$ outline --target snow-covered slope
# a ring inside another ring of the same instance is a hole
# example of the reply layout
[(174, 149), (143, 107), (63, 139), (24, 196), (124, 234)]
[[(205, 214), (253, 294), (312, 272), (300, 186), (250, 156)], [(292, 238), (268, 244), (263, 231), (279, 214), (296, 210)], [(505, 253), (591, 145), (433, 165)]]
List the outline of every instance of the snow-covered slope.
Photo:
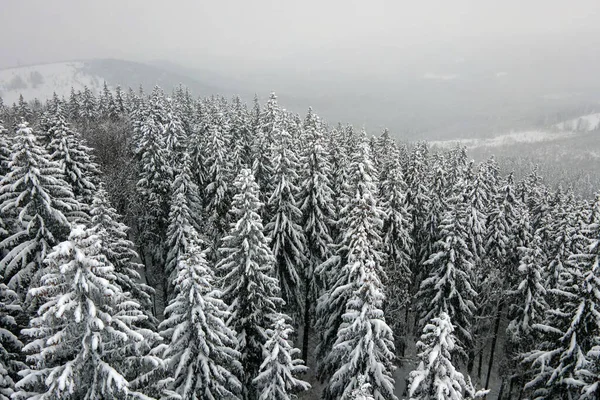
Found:
[(575, 139), (580, 135), (600, 130), (600, 113), (594, 113), (585, 115), (572, 119), (560, 122), (545, 129), (528, 130), (512, 132), (500, 135), (490, 138), (479, 139), (469, 138), (463, 138), (441, 141), (431, 141), (432, 145), (447, 148), (459, 144), (467, 146), (467, 148), (500, 147), (521, 144), (527, 144), (547, 142), (552, 142), (570, 138)]
[(140, 84), (147, 90), (151, 89), (154, 85), (159, 85), (167, 91), (180, 84), (188, 87), (195, 95), (226, 94), (217, 87), (206, 85), (188, 76), (146, 64), (122, 60), (108, 59), (65, 62), (20, 67), (0, 70), (0, 96), (6, 105), (17, 101), (21, 93), (26, 100), (30, 101), (36, 98), (42, 101), (50, 99), (55, 91), (60, 96), (68, 96), (72, 87), (77, 91), (87, 86), (96, 93), (101, 88), (105, 80), (111, 88), (118, 84), (125, 88), (130, 86), (137, 89)]
[(575, 135), (578, 133), (571, 131), (559, 131), (530, 130), (526, 131), (512, 132), (491, 138), (481, 139), (457, 139), (442, 141), (432, 141), (431, 144), (437, 146), (446, 148), (454, 146), (458, 144), (464, 145), (468, 148), (491, 147), (498, 147), (517, 144), (520, 143), (532, 143), (547, 142), (570, 137)]
[(84, 69), (84, 62), (65, 62), (50, 64), (22, 67), (0, 70), (0, 95), (6, 104), (10, 104), (17, 101), (21, 93), (26, 100), (31, 100), (35, 98), (42, 100), (50, 99), (55, 91), (60, 96), (68, 96), (72, 87), (76, 90), (80, 90), (87, 86), (96, 92), (103, 82), (103, 78), (99, 76), (87, 73)]
[(593, 113), (576, 118), (566, 121), (561, 122), (555, 125), (556, 129), (563, 131), (589, 132), (600, 129), (600, 113)]

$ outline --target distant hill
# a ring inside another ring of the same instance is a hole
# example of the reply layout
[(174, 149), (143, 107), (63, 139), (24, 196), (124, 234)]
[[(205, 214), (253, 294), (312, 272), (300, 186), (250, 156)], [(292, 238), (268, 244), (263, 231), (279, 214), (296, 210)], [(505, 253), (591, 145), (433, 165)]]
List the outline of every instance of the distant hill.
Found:
[(147, 90), (151, 89), (156, 84), (168, 91), (180, 84), (186, 86), (196, 95), (207, 95), (223, 92), (218, 87), (201, 82), (189, 76), (159, 67), (136, 62), (112, 59), (98, 59), (26, 66), (0, 70), (0, 95), (6, 105), (17, 101), (21, 93), (26, 100), (39, 99), (43, 101), (52, 97), (54, 91), (60, 96), (68, 97), (72, 86), (76, 90), (81, 90), (85, 85), (95, 92), (100, 89), (105, 80), (110, 87), (120, 85), (124, 88), (131, 86), (137, 90), (140, 84)]

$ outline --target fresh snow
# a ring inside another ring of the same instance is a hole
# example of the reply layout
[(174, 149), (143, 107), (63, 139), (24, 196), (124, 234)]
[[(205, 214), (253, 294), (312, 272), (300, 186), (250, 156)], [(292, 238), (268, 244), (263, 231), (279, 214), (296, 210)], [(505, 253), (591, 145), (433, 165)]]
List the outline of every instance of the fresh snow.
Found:
[(68, 98), (72, 86), (75, 91), (83, 90), (85, 85), (95, 93), (99, 92), (103, 84), (103, 77), (91, 75), (84, 70), (84, 62), (62, 62), (4, 69), (0, 70), (0, 95), (7, 106), (18, 101), (20, 94), (28, 101), (36, 98), (42, 101), (52, 98), (54, 91), (60, 97)]
[(561, 122), (555, 125), (555, 128), (561, 131), (591, 132), (600, 128), (600, 113), (594, 113), (585, 115), (569, 120)]

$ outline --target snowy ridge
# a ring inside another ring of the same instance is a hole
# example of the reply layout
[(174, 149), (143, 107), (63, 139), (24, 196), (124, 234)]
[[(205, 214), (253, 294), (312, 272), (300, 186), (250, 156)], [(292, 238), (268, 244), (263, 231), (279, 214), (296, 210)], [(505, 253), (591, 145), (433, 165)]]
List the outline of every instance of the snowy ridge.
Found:
[(593, 113), (587, 115), (581, 116), (577, 118), (561, 122), (555, 125), (555, 128), (562, 131), (590, 132), (596, 130), (600, 128), (600, 113)]
[(84, 70), (85, 62), (62, 62), (49, 64), (13, 68), (0, 70), (0, 95), (6, 105), (17, 101), (21, 93), (25, 99), (31, 100), (35, 98), (42, 100), (52, 98), (54, 91), (60, 97), (68, 97), (72, 86), (77, 91), (82, 89), (86, 86), (96, 93), (104, 82), (103, 78), (89, 73)]
[(576, 135), (578, 132), (570, 131), (564, 131), (558, 132), (538, 130), (532, 130), (526, 131), (513, 132), (486, 139), (458, 139), (442, 141), (430, 141), (431, 145), (446, 148), (452, 147), (459, 143), (470, 149), (484, 147), (498, 147), (520, 143), (532, 143), (552, 141), (569, 137)]

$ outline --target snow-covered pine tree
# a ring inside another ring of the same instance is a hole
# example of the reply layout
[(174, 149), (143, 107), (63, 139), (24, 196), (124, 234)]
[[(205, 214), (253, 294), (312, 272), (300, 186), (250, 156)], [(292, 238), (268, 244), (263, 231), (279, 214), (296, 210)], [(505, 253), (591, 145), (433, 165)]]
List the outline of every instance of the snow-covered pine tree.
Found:
[(275, 260), (263, 231), (262, 221), (259, 213), (261, 206), (258, 187), (250, 170), (243, 168), (233, 184), (236, 190), (231, 211), (233, 223), (229, 235), (224, 237), (219, 252), (221, 258), (216, 268), (223, 275), (223, 299), (229, 306), (230, 314), (228, 325), (237, 332), (238, 349), (241, 354), (240, 360), (245, 369), (240, 380), (244, 386), (244, 399), (257, 399), (258, 395), (253, 381), (258, 375), (263, 359), (262, 349), (267, 340), (266, 331), (280, 314), (278, 310), (283, 305), (277, 280), (274, 276), (274, 268)]
[[(138, 222), (141, 235), (141, 242), (140, 251), (151, 276), (157, 281), (154, 287), (159, 286), (158, 282), (167, 282), (165, 272), (166, 253), (165, 249), (168, 224), (169, 205), (172, 174), (165, 148), (162, 125), (154, 115), (154, 109), (161, 107), (148, 104), (146, 109), (139, 113), (140, 120), (136, 121), (136, 128), (135, 153), (138, 159), (139, 179), (137, 183), (137, 191), (140, 198), (141, 215)], [(162, 301), (166, 305), (166, 286), (162, 286)]]
[(181, 166), (172, 184), (171, 191), (172, 196), (169, 217), (169, 225), (167, 231), (167, 253), (165, 277), (168, 281), (165, 285), (168, 289), (169, 294), (173, 293), (173, 288), (172, 284), (175, 280), (177, 272), (177, 265), (181, 257), (189, 252), (189, 247), (197, 237), (197, 232), (201, 231), (198, 220), (202, 211), (197, 186), (193, 181), (190, 169), (191, 159), (188, 153), (184, 152), (181, 160), (179, 160)]
[(545, 313), (548, 307), (545, 300), (546, 291), (542, 277), (542, 273), (545, 263), (545, 258), (541, 246), (541, 240), (540, 236), (534, 233), (529, 244), (525, 247), (519, 247), (520, 261), (518, 269), (519, 277), (520, 281), (514, 289), (507, 292), (507, 295), (512, 298), (509, 312), (510, 322), (507, 328), (507, 332), (511, 341), (521, 344), (525, 341), (530, 340), (536, 324), (543, 322)]
[[(484, 263), (483, 279), (478, 279), (479, 290), (482, 298), (477, 314), (480, 318), (486, 315), (494, 316), (491, 348), (491, 353), (486, 381), (486, 388), (489, 382), (500, 325), (506, 304), (505, 292), (515, 285), (516, 271), (519, 262), (519, 258), (516, 249), (519, 245), (517, 235), (520, 226), (525, 226), (524, 219), (527, 215), (521, 213), (523, 206), (519, 203), (515, 193), (513, 173), (510, 173), (504, 180), (497, 195), (491, 202), (487, 223), (487, 229), (485, 239), (485, 246), (486, 258), (481, 262)], [(469, 362), (473, 363), (472, 352)], [(483, 343), (482, 348), (488, 344)]]
[(274, 159), (274, 190), (270, 195), (268, 205), (272, 218), (264, 228), (270, 239), (272, 251), (276, 261), (275, 267), (281, 290), (282, 297), (286, 304), (286, 311), (293, 316), (296, 321), (302, 313), (303, 306), (302, 297), (302, 286), (303, 282), (301, 277), (306, 261), (305, 251), (306, 239), (302, 228), (299, 224), (302, 218), (302, 213), (298, 207), (296, 199), (299, 191), (297, 186), (299, 165), (297, 155), (291, 147), (291, 137), (284, 127), (275, 127), (273, 136), (275, 150)]
[(331, 236), (334, 242), (340, 242), (343, 235), (342, 219), (339, 215), (348, 202), (350, 195), (349, 173), (350, 155), (347, 151), (347, 147), (344, 141), (343, 127), (338, 125), (326, 138), (326, 150), (329, 155), (329, 160), (331, 165), (331, 169), (328, 175), (332, 191), (332, 204), (334, 212), (334, 223), (331, 229)]
[(317, 116), (310, 109), (305, 120), (304, 129), (308, 141), (307, 150), (303, 157), (302, 162), (305, 166), (301, 184), (300, 207), (302, 214), (302, 225), (306, 239), (306, 246), (308, 259), (302, 274), (305, 286), (304, 301), (304, 326), (302, 352), (302, 358), (307, 360), (310, 330), (314, 322), (314, 311), (319, 296), (326, 284), (316, 272), (317, 267), (331, 256), (332, 231), (335, 221), (335, 210), (333, 206), (333, 194), (329, 177), (331, 173), (331, 167), (327, 156), (325, 139)]
[(383, 273), (377, 259), (366, 257), (361, 260), (361, 255), (370, 252), (366, 249), (370, 246), (368, 235), (359, 235), (348, 257), (354, 263), (347, 265), (349, 276), (354, 280), (343, 286), (339, 286), (336, 290), (343, 291), (353, 290), (346, 304), (345, 312), (342, 316), (342, 322), (337, 333), (337, 339), (328, 358), (330, 363), (337, 367), (325, 392), (325, 398), (330, 399), (346, 398), (362, 385), (357, 379), (361, 375), (365, 377), (365, 382), (371, 385), (374, 400), (396, 399), (394, 392), (394, 380), (391, 375), (395, 368), (393, 362), (395, 358), (394, 340), (392, 331), (387, 324), (382, 308), (384, 300), (383, 286), (379, 277)]
[[(589, 247), (591, 252), (586, 251), (585, 246), (575, 247), (576, 251), (563, 263), (564, 269), (558, 277), (556, 286), (546, 290), (554, 296), (554, 301), (547, 311), (545, 320), (534, 327), (545, 333), (543, 340), (538, 342), (536, 349), (523, 355), (524, 362), (530, 363), (535, 374), (525, 387), (533, 392), (534, 398), (578, 398), (584, 383), (579, 380), (579, 370), (589, 364), (588, 354), (597, 344), (600, 337), (600, 313), (596, 310), (600, 300), (600, 277), (598, 273), (597, 240), (594, 240)], [(575, 242), (582, 239), (574, 238)]]
[(42, 304), (36, 317), (31, 320), (30, 327), (22, 332), (32, 340), (23, 348), (32, 367), (22, 372), (22, 378), (17, 384), (17, 399), (55, 399), (59, 398), (96, 399), (113, 399), (144, 398), (144, 396), (129, 389), (129, 384), (124, 376), (126, 372), (122, 367), (127, 355), (123, 349), (130, 349), (128, 342), (143, 342), (148, 333), (133, 327), (136, 320), (143, 317), (137, 310), (139, 305), (126, 296), (115, 283), (114, 268), (101, 253), (102, 247), (100, 239), (92, 231), (80, 225), (73, 228), (68, 240), (57, 245), (45, 260), (47, 267), (38, 285), (30, 289), (30, 296), (38, 298)]
[[(204, 192), (205, 208), (208, 221), (212, 229), (211, 238), (216, 246), (227, 231), (229, 225), (228, 212), (231, 207), (231, 184), (233, 177), (234, 166), (230, 154), (230, 127), (226, 117), (221, 110), (215, 109), (209, 117), (206, 147), (204, 151), (206, 173)], [(218, 105), (213, 105), (214, 109)]]
[(124, 292), (128, 292), (142, 307), (151, 322), (153, 318), (151, 312), (153, 304), (152, 299), (154, 290), (142, 282), (142, 278), (139, 272), (144, 266), (138, 263), (139, 256), (135, 250), (134, 245), (128, 238), (127, 233), (129, 229), (125, 224), (121, 222), (122, 218), (111, 205), (108, 194), (101, 182), (95, 195), (90, 212), (91, 218), (91, 226), (94, 232), (101, 240), (102, 252), (114, 268), (115, 282)]
[(424, 273), (421, 262), (421, 260), (429, 256), (428, 252), (430, 244), (426, 240), (428, 234), (424, 230), (427, 220), (427, 214), (432, 200), (428, 188), (429, 151), (426, 143), (420, 141), (413, 148), (408, 158), (408, 167), (404, 175), (407, 184), (406, 201), (407, 210), (411, 213), (411, 219), (413, 223), (413, 230), (411, 234), (414, 245), (414, 254), (411, 266), (412, 275), (415, 280), (413, 286), (415, 291), (419, 286)]
[(76, 93), (73, 87), (71, 87), (71, 93), (70, 91), (69, 101), (67, 105), (66, 110), (68, 116), (71, 121), (78, 121), (81, 116), (81, 106), (80, 101), (81, 93), (79, 92)]
[(205, 252), (199, 246), (200, 240), (192, 228), (192, 233), (185, 253), (179, 255), (172, 285), (175, 289), (174, 297), (165, 310), (166, 319), (162, 322), (159, 328), (166, 341), (163, 347), (167, 378), (158, 384), (165, 389), (165, 398), (182, 399), (201, 399), (214, 400), (223, 399), (236, 400), (240, 398), (242, 386), (236, 375), (241, 373), (242, 367), (238, 359), (240, 355), (236, 349), (237, 345), (236, 332), (227, 326), (226, 321), (229, 317), (227, 306), (221, 299), (222, 294), (215, 286), (215, 277), (205, 257)]
[(79, 114), (85, 125), (88, 125), (95, 121), (98, 117), (98, 112), (96, 99), (94, 95), (90, 89), (86, 85), (83, 92), (80, 97), (80, 110)]
[(242, 168), (248, 168), (252, 166), (253, 160), (253, 156), (252, 152), (253, 142), (252, 131), (250, 119), (250, 115), (245, 105), (238, 96), (233, 98), (231, 113), (231, 133), (234, 150), (235, 160), (234, 164), (236, 176)]
[(261, 365), (258, 376), (253, 381), (257, 388), (258, 396), (258, 400), (292, 400), (297, 399), (296, 393), (307, 390), (311, 387), (308, 383), (296, 377), (297, 375), (306, 372), (307, 368), (303, 364), (301, 359), (295, 358), (301, 351), (293, 347), (289, 337), (294, 333), (292, 328), (283, 318), (275, 321), (272, 328), (266, 330), (267, 341), (265, 343), (263, 353), (264, 360)]
[(9, 171), (9, 164), (11, 157), (10, 148), (11, 150), (11, 139), (8, 135), (8, 131), (3, 125), (2, 120), (0, 120), (0, 181)]
[(70, 228), (70, 218), (81, 206), (74, 198), (69, 186), (62, 178), (62, 171), (57, 163), (50, 161), (49, 156), (37, 142), (32, 129), (24, 122), (19, 125), (11, 150), (12, 158), (9, 164), (10, 171), (0, 182), (0, 209), (3, 215), (15, 215), (15, 232), (0, 243), (0, 248), (7, 251), (0, 262), (0, 272), (4, 277), (9, 286), (21, 296), (25, 297), (31, 281), (42, 267), (42, 262), (51, 248), (60, 241), (66, 239)]
[(386, 278), (384, 282), (386, 297), (385, 313), (387, 318), (391, 323), (394, 333), (398, 336), (405, 331), (402, 326), (403, 314), (410, 301), (409, 289), (412, 281), (411, 264), (414, 255), (413, 240), (410, 234), (413, 230), (411, 216), (406, 209), (406, 186), (400, 165), (396, 160), (389, 160), (381, 166), (384, 171), (385, 181), (381, 183), (380, 195), (383, 220), (382, 236), (383, 242), (383, 251), (385, 255), (384, 269)]
[(360, 375), (357, 379), (358, 384), (356, 389), (351, 393), (349, 399), (352, 400), (374, 400), (374, 397), (372, 395), (371, 385), (368, 383), (366, 383), (366, 379), (364, 375)]
[(25, 365), (21, 361), (21, 349), (23, 345), (17, 337), (16, 332), (18, 327), (14, 317), (21, 309), (18, 297), (16, 293), (10, 289), (3, 283), (2, 276), (0, 276), (0, 400), (10, 400), (11, 396), (14, 392), (14, 382), (18, 376), (18, 372), (24, 369)]
[(49, 118), (47, 134), (50, 140), (47, 150), (50, 155), (51, 160), (59, 164), (66, 182), (70, 185), (76, 200), (86, 206), (86, 212), (89, 211), (89, 207), (92, 203), (100, 173), (99, 168), (92, 158), (92, 149), (86, 146), (79, 134), (71, 129), (59, 107), (54, 114)]
[(454, 334), (454, 328), (447, 313), (442, 312), (438, 317), (434, 317), (424, 328), (420, 340), (417, 344), (420, 362), (417, 368), (410, 373), (408, 393), (410, 400), (453, 400), (472, 399), (485, 396), (486, 391), (475, 391), (469, 379), (456, 369), (452, 362), (455, 355), (463, 351), (459, 349), (459, 344)]
[(254, 160), (252, 168), (257, 183), (260, 189), (260, 201), (265, 205), (260, 212), (263, 220), (269, 221), (271, 216), (266, 206), (268, 202), (270, 194), (274, 192), (274, 181), (273, 148), (275, 131), (282, 128), (283, 124), (282, 117), (282, 112), (279, 107), (275, 93), (271, 93), (269, 99), (262, 110), (258, 118), (258, 126), (255, 134), (254, 147), (253, 151), (254, 155)]
[(163, 127), (164, 130), (163, 135), (165, 139), (166, 151), (167, 155), (166, 156), (169, 161), (169, 165), (175, 170), (179, 167), (181, 159), (182, 153), (185, 147), (187, 137), (181, 117), (177, 109), (177, 105), (174, 100), (170, 98), (166, 100), (165, 121)]
[(114, 108), (111, 112), (111, 118), (115, 121), (119, 119), (123, 114), (127, 112), (126, 107), (126, 101), (125, 96), (120, 85), (117, 85), (115, 89), (114, 104)]
[(101, 92), (98, 97), (98, 116), (103, 119), (107, 120), (111, 118), (111, 114), (115, 107), (113, 94), (108, 87), (107, 83), (105, 81)]
[[(383, 259), (381, 252), (382, 243), (380, 232), (382, 223), (381, 212), (376, 199), (377, 188), (374, 169), (371, 162), (368, 143), (364, 135), (350, 164), (352, 195), (342, 214), (344, 218), (343, 225), (346, 229), (335, 254), (317, 268), (317, 273), (326, 280), (326, 291), (320, 296), (317, 307), (317, 329), (319, 333), (319, 342), (317, 347), (318, 375), (322, 381), (328, 381), (344, 362), (339, 351), (332, 351), (338, 339), (338, 332), (348, 332), (339, 328), (345, 323), (351, 325), (352, 321), (343, 319), (345, 314), (351, 315), (350, 304), (362, 307), (358, 299), (352, 300), (359, 292), (357, 288), (361, 280), (361, 275), (368, 272), (374, 285), (380, 289), (380, 277), (384, 275), (381, 267)], [(340, 380), (335, 388), (345, 390)], [(383, 294), (381, 298), (372, 301), (383, 301)], [(377, 309), (377, 304), (369, 304)], [(381, 335), (386, 331), (382, 329)]]
[[(449, 209), (443, 213), (439, 226), (439, 239), (433, 246), (434, 251), (425, 263), (430, 266), (430, 274), (421, 284), (417, 297), (421, 306), (420, 325), (424, 326), (435, 317), (445, 313), (452, 319), (457, 330), (457, 337), (462, 347), (469, 348), (472, 344), (471, 323), (475, 309), (474, 300), (478, 293), (472, 288), (473, 276), (473, 256), (469, 249), (467, 242), (466, 210), (467, 206), (462, 200), (462, 190), (458, 188), (453, 192), (458, 193), (448, 200)], [(463, 186), (462, 180), (459, 180), (455, 186)]]
[(22, 120), (29, 121), (33, 120), (33, 112), (30, 107), (27, 101), (24, 100), (24, 96), (20, 93), (16, 109), (16, 116)]

